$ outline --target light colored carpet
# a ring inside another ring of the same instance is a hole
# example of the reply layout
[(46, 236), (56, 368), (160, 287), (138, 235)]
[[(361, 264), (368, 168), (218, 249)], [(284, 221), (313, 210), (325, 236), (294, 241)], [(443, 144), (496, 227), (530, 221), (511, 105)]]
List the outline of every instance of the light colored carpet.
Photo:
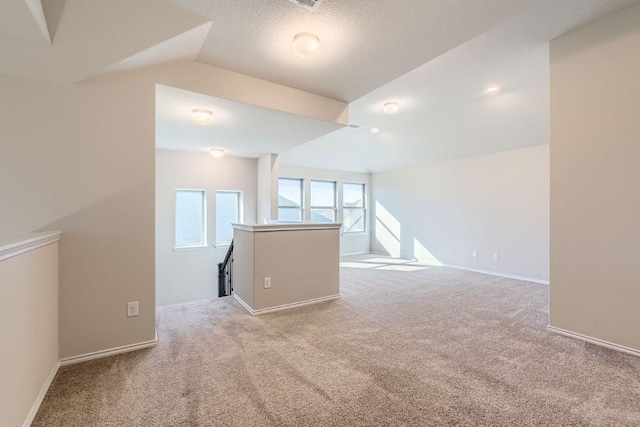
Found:
[(33, 426), (420, 426), (445, 425), (468, 426), (640, 426), (640, 359), (546, 332), (548, 286), (440, 267), (407, 271), (382, 264), (375, 270), (365, 263), (357, 262), (341, 271), (343, 299), (252, 318), (231, 297), (158, 309), (158, 347), (61, 368), (35, 420)]

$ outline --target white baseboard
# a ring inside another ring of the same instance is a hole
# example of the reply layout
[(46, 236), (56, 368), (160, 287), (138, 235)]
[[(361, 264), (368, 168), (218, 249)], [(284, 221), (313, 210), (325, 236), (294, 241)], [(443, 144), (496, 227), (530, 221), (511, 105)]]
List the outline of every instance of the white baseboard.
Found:
[(233, 293), (234, 298), (250, 313), (253, 315), (259, 315), (279, 311), (308, 305), (336, 299), (340, 298), (342, 296), (340, 294), (317, 298), (295, 303), (286, 304), (257, 310), (252, 309), (249, 305), (240, 298), (237, 294)]
[(640, 357), (640, 350), (635, 349), (602, 340), (588, 336), (566, 330), (548, 325), (547, 328), (550, 332), (558, 333), (557, 334), (572, 338), (587, 342), (592, 344), (604, 347), (621, 352), (635, 356)]
[(253, 309), (243, 300), (234, 292), (232, 292), (232, 295), (236, 301), (237, 300), (249, 313), (253, 314)]
[(157, 330), (153, 340), (138, 343), (94, 352), (66, 358), (60, 360), (60, 366), (64, 366), (110, 356), (142, 349), (156, 346), (158, 342)]
[(497, 272), (482, 270), (459, 266), (453, 265), (443, 265), (443, 267), (455, 268), (456, 269), (468, 271), (485, 274), (507, 278), (512, 279), (525, 281), (549, 285), (549, 281), (548, 281), (520, 276), (512, 275), (505, 274)]
[(56, 362), (52, 368), (40, 391), (23, 424), (23, 427), (30, 427), (45, 397), (54, 378), (57, 373), (60, 366), (60, 362)]
[(41, 389), (34, 403), (23, 424), (23, 427), (29, 427), (33, 421), (52, 383), (60, 367), (109, 356), (151, 347), (155, 346), (158, 342), (157, 331), (156, 331), (154, 340), (114, 348), (85, 354), (62, 359), (58, 362), (56, 362)]

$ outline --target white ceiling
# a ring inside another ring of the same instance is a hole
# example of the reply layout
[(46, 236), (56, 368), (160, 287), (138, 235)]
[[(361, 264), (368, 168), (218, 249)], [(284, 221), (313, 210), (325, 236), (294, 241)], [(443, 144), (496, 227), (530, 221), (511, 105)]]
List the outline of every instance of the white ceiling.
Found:
[[(311, 12), (285, 0), (0, 0), (0, 73), (63, 83), (75, 83), (94, 75), (148, 66), (170, 61), (198, 61), (341, 100), (350, 101), (350, 121), (365, 126), (361, 131), (286, 113), (272, 111), (167, 88), (158, 90), (158, 147), (195, 150), (218, 145), (239, 156), (258, 156), (265, 153), (280, 153), (282, 163), (358, 171), (386, 171), (418, 163), (443, 160), (547, 143), (548, 115), (548, 41), (576, 27), (640, 0), (324, 0), (317, 11)], [(302, 59), (291, 51), (293, 35), (304, 30), (317, 33), (322, 43), (317, 57)], [(198, 103), (227, 113), (229, 122), (206, 128), (194, 126), (189, 113)], [(381, 113), (382, 102), (393, 99), (402, 103), (398, 114), (390, 116)], [(489, 97), (482, 93), (488, 84), (500, 84), (502, 92)], [(374, 125), (382, 130), (375, 136), (367, 131)]]
[[(290, 150), (280, 156), (280, 163), (312, 167), (367, 172), (383, 172), (423, 163), (434, 162), (544, 144), (548, 143), (549, 102), (548, 97), (549, 70), (547, 41), (612, 9), (632, 2), (589, 0), (537, 0), (536, 5), (491, 30), (350, 103), (350, 122), (364, 126), (361, 130), (342, 129)], [(392, 116), (383, 112), (383, 103), (391, 100), (400, 102), (400, 111)], [(484, 93), (485, 88), (495, 85), (502, 89), (499, 93), (491, 95)], [(374, 126), (381, 130), (376, 136), (368, 131)]]
[[(162, 85), (156, 85), (156, 147), (162, 149), (203, 152), (213, 147), (223, 148), (226, 154), (239, 157), (258, 157), (271, 153), (277, 154), (341, 128), (338, 124), (257, 106), (204, 95)], [(214, 113), (214, 121), (207, 125), (196, 124), (191, 118), (193, 108), (207, 109)]]
[[(212, 21), (212, 28), (199, 56), (198, 61), (343, 101), (351, 101), (357, 98), (491, 28), (537, 0), (404, 0), (400, 1), (342, 0), (325, 0), (314, 13), (286, 0), (215, 0), (163, 0), (169, 3), (193, 12)], [(314, 58), (301, 58), (292, 54), (292, 39), (298, 32), (313, 32), (320, 38), (320, 51)]]
[[(33, 41), (35, 30), (13, 31), (13, 38), (7, 35), (11, 28), (8, 23), (18, 20), (30, 23), (22, 14), (23, 9), (16, 6), (6, 11), (7, 5), (28, 1), (26, 0), (0, 0), (0, 73), (21, 76), (33, 79), (66, 83), (77, 82), (102, 71), (112, 65), (203, 24), (207, 23), (206, 19), (156, 0), (43, 0), (42, 6), (48, 30), (52, 37), (52, 44)], [(36, 14), (31, 21), (37, 21)]]
[(47, 24), (42, 5), (41, 0), (2, 0), (0, 3), (0, 40), (11, 40), (15, 42), (23, 42), (32, 43), (44, 46), (51, 46), (51, 41)]

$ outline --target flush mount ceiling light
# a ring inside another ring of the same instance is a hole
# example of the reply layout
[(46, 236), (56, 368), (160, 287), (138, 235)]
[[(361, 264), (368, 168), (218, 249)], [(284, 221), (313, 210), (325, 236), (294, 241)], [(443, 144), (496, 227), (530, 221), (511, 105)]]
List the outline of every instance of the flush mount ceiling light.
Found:
[(203, 109), (193, 109), (192, 112), (192, 118), (196, 123), (203, 124), (207, 124), (211, 123), (213, 119), (213, 115), (212, 111)]
[(373, 128), (369, 131), (373, 134), (375, 134), (379, 133), (379, 129), (374, 127), (375, 128)]
[(392, 114), (397, 112), (399, 108), (399, 104), (396, 102), (386, 102), (384, 105), (384, 111), (389, 114)]
[(211, 148), (210, 151), (211, 156), (212, 156), (215, 158), (219, 158), (223, 157), (224, 153), (224, 150), (220, 148)]
[(319, 47), (319, 38), (314, 34), (306, 32), (302, 32), (297, 34), (294, 38), (293, 45), (293, 49), (296, 54), (301, 57), (307, 58), (312, 56), (316, 54)]
[(497, 86), (490, 86), (484, 91), (488, 94), (495, 94), (499, 92), (500, 90), (501, 89)]

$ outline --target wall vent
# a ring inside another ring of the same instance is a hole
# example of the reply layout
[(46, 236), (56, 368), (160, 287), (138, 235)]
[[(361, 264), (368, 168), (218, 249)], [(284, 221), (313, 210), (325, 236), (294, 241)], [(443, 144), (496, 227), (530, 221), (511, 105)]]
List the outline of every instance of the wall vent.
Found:
[(311, 11), (315, 11), (323, 0), (288, 0), (291, 2), (297, 4), (302, 7), (306, 9)]

